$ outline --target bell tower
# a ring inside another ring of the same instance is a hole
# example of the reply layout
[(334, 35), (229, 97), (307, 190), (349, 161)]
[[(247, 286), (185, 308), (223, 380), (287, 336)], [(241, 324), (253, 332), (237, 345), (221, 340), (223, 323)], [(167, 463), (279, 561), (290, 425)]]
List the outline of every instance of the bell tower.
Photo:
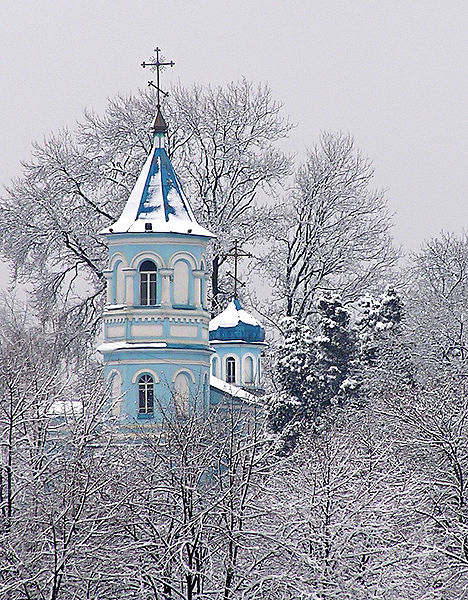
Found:
[(106, 380), (111, 389), (114, 415), (127, 424), (158, 423), (164, 413), (185, 416), (192, 410), (207, 410), (209, 403), (210, 359), (212, 351), (209, 344), (209, 313), (207, 309), (206, 286), (207, 271), (206, 250), (212, 234), (197, 223), (165, 148), (166, 125), (159, 101), (159, 68), (167, 63), (161, 63), (157, 49), (156, 67), (158, 74), (158, 102), (153, 126), (154, 144), (119, 219), (100, 233), (106, 237), (109, 249), (109, 262), (105, 276), (107, 280), (107, 301), (104, 312), (104, 340), (99, 349), (103, 356)]

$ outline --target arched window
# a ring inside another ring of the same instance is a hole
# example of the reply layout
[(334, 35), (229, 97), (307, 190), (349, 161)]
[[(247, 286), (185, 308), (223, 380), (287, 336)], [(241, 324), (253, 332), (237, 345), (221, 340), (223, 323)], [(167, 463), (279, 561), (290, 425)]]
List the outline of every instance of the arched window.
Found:
[(152, 414), (154, 410), (154, 383), (153, 378), (149, 375), (142, 375), (139, 379), (138, 383), (139, 399), (139, 408), (138, 410), (140, 414)]
[(214, 376), (219, 377), (219, 362), (217, 357), (216, 356), (212, 358), (212, 372)]
[(250, 384), (254, 383), (254, 362), (252, 357), (248, 356), (247, 356), (244, 363), (245, 367), (244, 376), (244, 380), (246, 384)]
[(140, 278), (140, 305), (156, 305), (156, 292), (157, 270), (155, 263), (149, 260), (145, 260), (140, 266), (139, 270)]
[(174, 388), (175, 394), (174, 400), (176, 416), (180, 418), (187, 417), (189, 416), (189, 398), (190, 390), (188, 377), (184, 373), (180, 373), (176, 376)]
[(236, 362), (234, 358), (229, 356), (226, 360), (226, 379), (227, 383), (235, 383), (236, 379)]

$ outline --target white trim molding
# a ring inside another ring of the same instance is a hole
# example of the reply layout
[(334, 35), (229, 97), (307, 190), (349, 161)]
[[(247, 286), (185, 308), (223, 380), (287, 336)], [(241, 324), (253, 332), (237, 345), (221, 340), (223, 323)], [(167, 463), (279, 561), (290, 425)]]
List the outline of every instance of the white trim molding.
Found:
[(190, 369), (184, 368), (180, 368), (182, 369), (179, 369), (173, 373), (172, 382), (174, 383), (178, 375), (182, 373), (188, 376), (195, 385), (195, 377), (193, 373)]
[(132, 383), (135, 384), (140, 375), (147, 374), (151, 375), (153, 377), (154, 383), (158, 383), (161, 381), (160, 380), (156, 372), (146, 367), (137, 371), (133, 376), (132, 379)]

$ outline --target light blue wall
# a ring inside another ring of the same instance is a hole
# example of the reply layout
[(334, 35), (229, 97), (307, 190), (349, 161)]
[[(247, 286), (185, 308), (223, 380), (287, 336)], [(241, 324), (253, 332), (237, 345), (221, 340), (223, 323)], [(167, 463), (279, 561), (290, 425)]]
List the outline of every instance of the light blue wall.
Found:
[[(209, 238), (180, 234), (148, 233), (108, 234), (109, 250), (109, 269), (106, 273), (108, 281), (108, 302), (104, 312), (104, 342), (100, 349), (103, 354), (106, 380), (114, 393), (114, 415), (124, 423), (160, 422), (164, 411), (174, 412), (174, 380), (179, 372), (185, 373), (189, 382), (190, 396), (190, 407), (199, 410), (207, 410), (209, 405), (210, 348), (208, 330), (209, 317), (204, 296), (205, 284), (206, 248)], [(147, 259), (154, 261), (157, 267), (157, 306), (141, 306), (139, 296), (139, 265)], [(138, 413), (138, 378), (145, 373), (151, 375), (156, 382), (154, 386), (155, 406), (153, 415), (143, 415)], [(182, 306), (174, 305), (174, 278), (171, 272), (177, 260), (182, 260), (189, 266), (187, 288), (189, 303)], [(127, 281), (119, 283), (117, 273)], [(117, 288), (122, 291), (121, 298), (117, 299)], [(124, 269), (118, 270), (119, 262)]]
[(185, 251), (194, 255), (199, 262), (205, 254), (207, 239), (197, 236), (190, 236), (182, 234), (177, 234), (149, 232), (147, 233), (107, 234), (109, 245), (109, 260), (112, 261), (114, 256), (119, 253), (125, 256), (128, 262), (132, 262), (139, 253), (147, 251), (154, 251), (159, 254), (167, 266), (174, 253), (178, 251)]
[[(243, 387), (247, 387), (257, 388), (261, 387), (261, 374), (260, 359), (262, 351), (266, 344), (262, 343), (230, 342), (219, 342), (211, 341), (212, 347), (215, 351), (215, 355), (213, 355), (212, 360), (217, 359), (218, 372), (212, 371), (214, 375), (226, 382), (226, 359), (231, 356), (235, 358), (236, 362), (236, 384)], [(253, 382), (246, 381), (245, 376), (245, 359), (250, 356), (254, 361), (254, 374)]]
[[(190, 388), (190, 408), (199, 411), (207, 411), (209, 406), (209, 362), (211, 351), (202, 349), (196, 350), (177, 349), (139, 350), (134, 349), (105, 353), (105, 380), (111, 386), (113, 377), (121, 377), (120, 398), (112, 398), (115, 405), (114, 414), (124, 423), (130, 424), (135, 423), (161, 422), (163, 413), (174, 414), (174, 380), (176, 375), (181, 372), (187, 375)], [(150, 416), (138, 413), (138, 378), (144, 374), (149, 374), (155, 379), (154, 392), (154, 413)]]

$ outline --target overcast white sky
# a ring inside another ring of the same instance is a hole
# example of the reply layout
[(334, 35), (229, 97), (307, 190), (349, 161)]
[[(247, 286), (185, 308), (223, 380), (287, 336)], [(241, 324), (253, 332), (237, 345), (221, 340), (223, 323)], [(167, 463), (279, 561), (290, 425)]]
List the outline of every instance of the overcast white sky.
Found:
[(299, 155), (317, 140), (320, 130), (341, 130), (352, 133), (361, 149), (375, 161), (377, 186), (385, 188), (395, 216), (395, 240), (407, 248), (417, 248), (421, 241), (443, 230), (460, 231), (467, 224), (466, 191), (468, 184), (468, 125), (467, 114), (468, 2), (464, 0), (323, 0), (227, 0), (81, 0), (77, 2), (42, 0), (1, 0), (0, 72), (2, 91), (0, 98), (0, 182), (4, 185), (19, 172), (21, 160), (29, 158), (30, 142), (64, 126), (73, 126), (85, 107), (103, 111), (107, 98), (145, 85), (149, 74), (138, 66), (159, 44), (167, 58), (175, 60), (177, 66), (165, 75), (167, 81), (225, 83), (245, 75), (249, 80), (268, 82), (297, 127), (284, 148)]

